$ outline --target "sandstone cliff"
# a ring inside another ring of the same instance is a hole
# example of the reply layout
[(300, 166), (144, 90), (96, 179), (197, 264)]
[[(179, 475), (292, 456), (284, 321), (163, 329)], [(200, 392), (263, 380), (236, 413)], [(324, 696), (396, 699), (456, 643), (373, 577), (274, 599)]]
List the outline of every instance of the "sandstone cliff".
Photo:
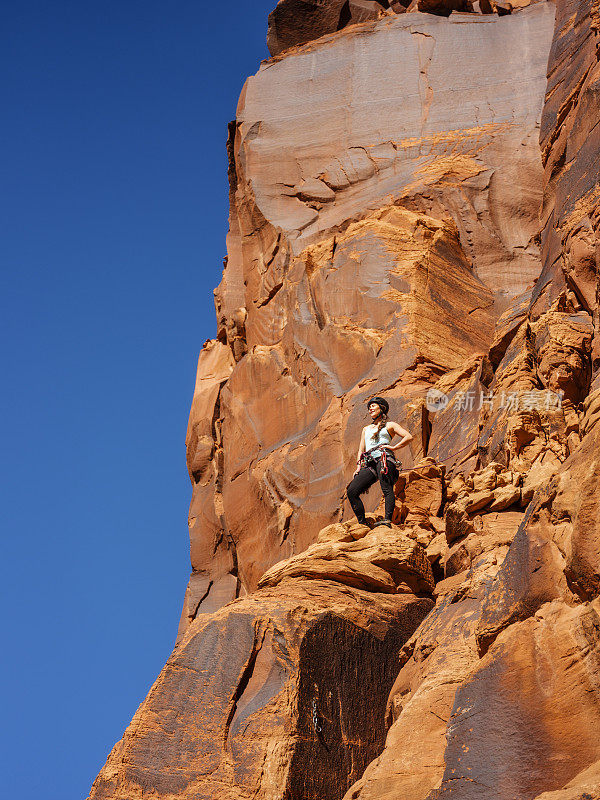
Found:
[[(174, 653), (91, 789), (94, 800), (189, 799), (328, 800), (600, 799), (600, 513), (598, 304), (600, 6), (591, 0), (535, 4), (469, 0), (353, 1), (281, 0), (269, 18), (270, 59), (245, 84), (229, 134), (230, 226), (223, 279), (215, 292), (217, 335), (201, 351), (187, 438), (188, 465), (193, 487), (190, 521), (192, 571)], [(404, 454), (392, 529), (379, 525), (378, 491), (369, 495), (369, 526), (354, 524), (343, 494), (353, 471), (366, 400), (376, 393), (389, 399), (392, 416), (415, 436)]]

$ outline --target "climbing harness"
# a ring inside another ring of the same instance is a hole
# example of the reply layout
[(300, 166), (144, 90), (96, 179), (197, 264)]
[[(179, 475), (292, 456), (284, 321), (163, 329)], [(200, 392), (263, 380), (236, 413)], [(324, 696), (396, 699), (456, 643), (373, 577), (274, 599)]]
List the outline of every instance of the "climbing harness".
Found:
[(396, 459), (391, 453), (387, 453), (384, 445), (378, 445), (361, 454), (358, 464), (360, 469), (365, 468), (373, 469), (376, 471), (375, 465), (376, 461), (375, 457), (371, 455), (373, 451), (378, 450), (380, 453), (380, 458), (382, 463), (382, 467), (381, 471), (383, 475), (388, 475), (388, 459), (391, 464), (397, 465)]
[[(380, 445), (362, 453), (359, 460), (358, 465), (361, 469), (365, 467), (375, 469), (375, 458), (370, 454), (375, 450), (380, 450), (382, 465), (382, 473), (387, 475), (388, 469), (388, 458), (392, 463), (397, 464), (395, 457), (387, 453), (384, 445)], [(459, 450), (452, 453), (439, 463), (442, 464), (463, 452), (479, 441), (478, 437)], [(420, 467), (414, 467), (405, 469), (399, 471), (399, 475), (410, 472), (419, 472), (430, 468), (430, 465)]]

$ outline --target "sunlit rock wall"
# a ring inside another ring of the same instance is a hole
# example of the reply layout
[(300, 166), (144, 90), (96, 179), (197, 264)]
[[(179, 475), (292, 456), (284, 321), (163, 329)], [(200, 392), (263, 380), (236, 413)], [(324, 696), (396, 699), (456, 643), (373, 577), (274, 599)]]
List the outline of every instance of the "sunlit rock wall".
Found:
[[(197, 468), (208, 452), (194, 431), (211, 415), (205, 408), (191, 416), (188, 459), (195, 486), (190, 515), (193, 575), (185, 614), (190, 618), (254, 587), (262, 572), (274, 562), (309, 546), (322, 526), (341, 517), (345, 484), (352, 472), (365, 399), (375, 392), (388, 391), (394, 415), (416, 433), (413, 454), (406, 452), (406, 465), (424, 452), (426, 434), (420, 401), (431, 382), (489, 348), (495, 320), (515, 295), (532, 286), (540, 271), (538, 215), (543, 187), (538, 138), (555, 7), (543, 3), (511, 16), (453, 15), (449, 18), (413, 13), (353, 26), (264, 63), (242, 90), (236, 123), (230, 127), (231, 224), (226, 269), (216, 296), (220, 342), (228, 345), (237, 363), (214, 405), (214, 459)], [(221, 348), (222, 370), (229, 370), (230, 356)]]

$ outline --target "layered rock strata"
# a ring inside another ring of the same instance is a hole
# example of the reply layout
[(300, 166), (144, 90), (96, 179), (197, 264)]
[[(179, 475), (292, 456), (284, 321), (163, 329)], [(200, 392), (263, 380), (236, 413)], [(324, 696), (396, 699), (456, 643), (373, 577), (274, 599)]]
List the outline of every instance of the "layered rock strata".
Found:
[[(596, 1), (525, 4), (416, 0), (412, 3), (281, 0), (269, 20), (270, 60), (246, 83), (229, 133), (230, 227), (224, 277), (215, 293), (218, 333), (202, 350), (186, 441), (193, 494), (190, 515), (191, 571), (176, 649), (92, 788), (91, 799), (133, 800), (137, 798), (415, 800), (578, 800), (600, 798), (600, 560), (598, 295), (600, 10)], [(344, 488), (352, 474), (367, 398), (382, 393), (413, 439), (403, 456), (392, 529), (382, 525), (378, 489), (367, 497), (368, 527), (345, 521)]]

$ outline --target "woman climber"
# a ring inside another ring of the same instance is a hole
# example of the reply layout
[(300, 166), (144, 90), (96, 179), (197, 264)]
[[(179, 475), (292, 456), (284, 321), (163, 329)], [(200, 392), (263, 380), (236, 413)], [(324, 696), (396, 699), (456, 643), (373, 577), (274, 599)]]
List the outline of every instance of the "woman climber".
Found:
[[(395, 505), (394, 485), (399, 475), (398, 467), (394, 453), (413, 439), (412, 435), (398, 424), (387, 419), (389, 408), (388, 402), (379, 396), (368, 400), (368, 412), (373, 422), (363, 428), (358, 452), (357, 465), (353, 478), (347, 487), (347, 497), (359, 523), (366, 524), (365, 509), (360, 497), (379, 479), (385, 502), (385, 519), (382, 524), (390, 526)], [(395, 435), (402, 437), (394, 446), (390, 444)]]

